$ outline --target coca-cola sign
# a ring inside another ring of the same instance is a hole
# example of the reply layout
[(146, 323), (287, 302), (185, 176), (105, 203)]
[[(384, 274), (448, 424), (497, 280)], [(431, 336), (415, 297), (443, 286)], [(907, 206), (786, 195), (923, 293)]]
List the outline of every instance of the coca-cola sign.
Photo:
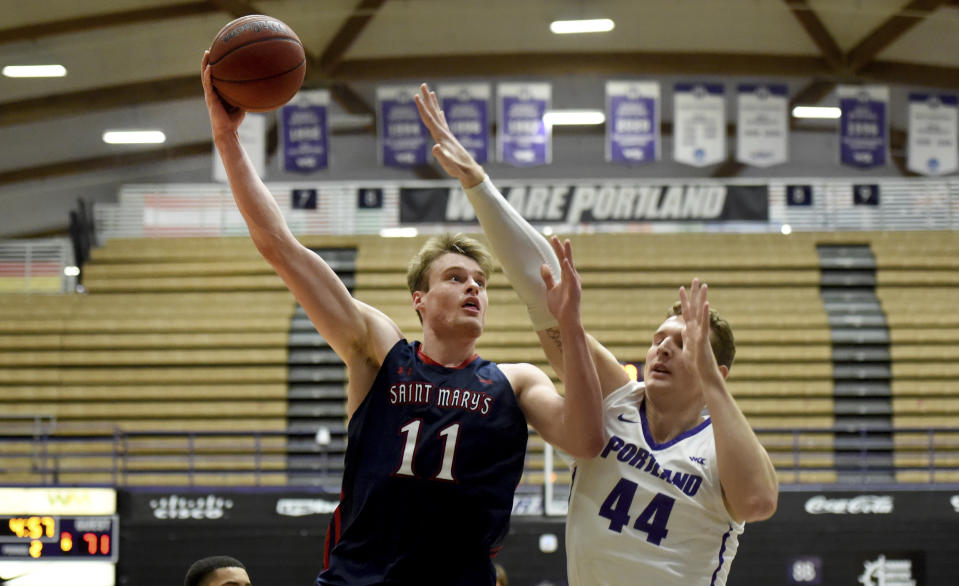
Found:
[(893, 512), (893, 497), (884, 495), (861, 495), (849, 498), (829, 498), (823, 495), (819, 495), (809, 498), (805, 503), (805, 509), (807, 513), (816, 515), (821, 514), (889, 514)]

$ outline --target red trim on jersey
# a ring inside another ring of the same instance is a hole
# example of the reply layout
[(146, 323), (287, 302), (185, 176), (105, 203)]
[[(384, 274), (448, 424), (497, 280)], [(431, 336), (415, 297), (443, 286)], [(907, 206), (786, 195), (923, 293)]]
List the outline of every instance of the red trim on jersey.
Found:
[[(336, 507), (325, 537), (324, 546), (323, 570), (328, 569), (330, 562), (330, 554), (333, 548), (339, 542), (341, 535), (341, 508), (343, 495), (341, 491), (341, 502)], [(331, 541), (331, 534), (333, 534), (333, 538)]]
[(463, 369), (477, 358), (479, 354), (475, 354), (457, 366), (451, 367), (447, 367), (435, 361), (423, 353), (420, 344), (417, 347), (417, 356), (425, 363), (446, 368), (459, 369)]

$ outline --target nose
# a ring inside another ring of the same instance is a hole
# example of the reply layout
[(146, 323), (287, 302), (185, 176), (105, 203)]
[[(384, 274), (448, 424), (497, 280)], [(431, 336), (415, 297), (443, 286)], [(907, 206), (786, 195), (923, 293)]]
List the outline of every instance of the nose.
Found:
[(670, 340), (666, 339), (658, 345), (657, 349), (657, 353), (665, 358), (669, 358), (671, 356), (672, 350), (668, 345)]
[(467, 282), (467, 291), (475, 293), (478, 293), (480, 289), (479, 283), (473, 278), (469, 278)]

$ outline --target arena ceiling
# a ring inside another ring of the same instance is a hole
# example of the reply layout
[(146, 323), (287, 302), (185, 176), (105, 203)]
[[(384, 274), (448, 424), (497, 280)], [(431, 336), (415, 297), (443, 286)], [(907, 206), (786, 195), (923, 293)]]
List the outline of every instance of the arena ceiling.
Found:
[[(90, 172), (144, 168), (210, 152), (211, 145), (198, 74), (200, 56), (218, 30), (230, 19), (259, 12), (284, 20), (298, 33), (308, 51), (307, 88), (330, 88), (335, 105), (333, 115), (352, 122), (335, 127), (335, 132), (374, 133), (373, 96), (377, 83), (464, 78), (489, 79), (527, 79), (711, 75), (789, 78), (792, 103), (815, 104), (833, 100), (836, 83), (876, 83), (959, 90), (959, 0), (192, 0), (48, 0), (29, 2), (7, 0), (0, 37), (0, 65), (62, 63), (69, 72), (64, 78), (0, 80), (0, 213), (7, 190), (23, 182), (62, 181)], [(118, 147), (101, 142), (102, 130), (129, 127), (162, 128), (168, 139), (163, 146)], [(612, 17), (617, 28), (602, 35), (551, 35), (547, 25), (554, 19)], [(733, 176), (739, 168), (730, 162), (710, 171), (714, 176)], [(439, 177), (430, 166), (414, 169), (410, 177)], [(904, 139), (903, 128), (892, 128), (893, 147)]]

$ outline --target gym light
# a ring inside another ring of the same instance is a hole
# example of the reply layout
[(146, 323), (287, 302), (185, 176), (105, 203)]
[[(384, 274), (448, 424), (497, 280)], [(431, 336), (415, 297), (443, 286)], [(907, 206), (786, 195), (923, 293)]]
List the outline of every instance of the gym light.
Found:
[(584, 33), (607, 32), (612, 30), (615, 25), (613, 20), (604, 18), (602, 19), (564, 20), (553, 21), (550, 25), (550, 30), (555, 34), (569, 34)]
[(379, 235), (382, 237), (398, 237), (402, 238), (407, 237), (414, 237), (418, 235), (418, 230), (414, 227), (399, 227), (395, 228), (384, 228), (380, 230)]
[(605, 122), (605, 116), (603, 112), (598, 110), (552, 110), (544, 113), (544, 122), (547, 126), (570, 125), (597, 125)]
[(63, 77), (67, 73), (66, 68), (61, 65), (9, 65), (3, 67), (2, 74), (7, 77), (14, 78), (29, 78), (52, 77)]
[(795, 106), (792, 111), (792, 116), (796, 118), (821, 119), (837, 119), (841, 117), (841, 109), (836, 107)]
[(105, 131), (102, 136), (104, 142), (110, 144), (157, 144), (166, 142), (166, 136), (162, 131), (156, 130), (133, 130), (129, 131)]

